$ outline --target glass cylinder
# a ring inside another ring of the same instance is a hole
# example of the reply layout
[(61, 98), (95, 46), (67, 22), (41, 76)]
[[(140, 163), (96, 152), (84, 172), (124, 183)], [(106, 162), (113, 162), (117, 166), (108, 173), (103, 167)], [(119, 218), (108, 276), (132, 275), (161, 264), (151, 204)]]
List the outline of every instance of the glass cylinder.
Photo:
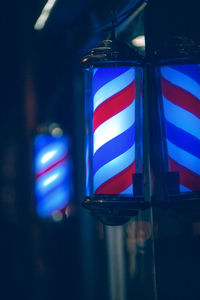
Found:
[(104, 66), (85, 69), (85, 110), (86, 132), (86, 196), (110, 195), (132, 197), (134, 193), (133, 188), (133, 173), (142, 173), (142, 68), (133, 66), (108, 66)]
[(160, 118), (163, 130), (164, 147), (165, 157), (165, 171), (178, 173), (179, 177), (179, 186), (180, 192), (193, 192), (200, 191), (200, 64), (171, 64), (157, 67), (158, 87), (160, 91), (159, 103), (160, 105)]

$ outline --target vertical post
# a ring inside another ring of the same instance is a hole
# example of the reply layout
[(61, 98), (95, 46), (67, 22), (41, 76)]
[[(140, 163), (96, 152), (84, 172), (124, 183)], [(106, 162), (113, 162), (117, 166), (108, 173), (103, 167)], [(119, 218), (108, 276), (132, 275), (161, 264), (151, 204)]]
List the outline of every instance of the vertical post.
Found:
[(126, 295), (126, 287), (125, 283), (126, 281), (125, 270), (125, 266), (124, 243), (124, 231), (122, 226), (110, 227), (112, 226), (107, 226), (106, 228), (107, 248), (108, 264), (109, 284), (110, 300), (127, 300)]

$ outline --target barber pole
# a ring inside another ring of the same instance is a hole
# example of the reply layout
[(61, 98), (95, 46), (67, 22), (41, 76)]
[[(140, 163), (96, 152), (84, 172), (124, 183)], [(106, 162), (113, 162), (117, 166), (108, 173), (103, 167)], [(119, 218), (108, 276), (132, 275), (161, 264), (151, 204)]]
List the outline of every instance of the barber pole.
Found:
[(180, 183), (180, 192), (196, 191), (200, 190), (200, 65), (196, 64), (189, 64), (187, 65), (174, 65), (164, 66), (160, 68), (161, 76), (161, 81), (163, 105), (166, 133), (166, 139), (168, 158), (168, 167), (170, 171), (179, 173)]

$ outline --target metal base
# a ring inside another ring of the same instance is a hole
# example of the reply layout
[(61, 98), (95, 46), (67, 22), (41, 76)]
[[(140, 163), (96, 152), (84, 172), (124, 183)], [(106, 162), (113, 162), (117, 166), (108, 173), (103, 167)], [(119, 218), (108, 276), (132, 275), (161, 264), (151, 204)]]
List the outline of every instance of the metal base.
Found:
[(195, 221), (200, 221), (200, 192), (187, 192), (189, 193), (180, 194), (176, 194), (168, 195), (167, 197), (167, 201), (159, 202), (153, 201), (152, 205), (155, 207), (166, 209), (170, 210), (179, 216), (188, 218)]
[(150, 203), (144, 201), (144, 196), (128, 197), (116, 197), (116, 195), (106, 195), (100, 196), (86, 197), (82, 204), (84, 208), (90, 210), (91, 214), (99, 218), (101, 222), (107, 225), (121, 225), (127, 222), (132, 216), (136, 216), (139, 210), (143, 210), (150, 207)]

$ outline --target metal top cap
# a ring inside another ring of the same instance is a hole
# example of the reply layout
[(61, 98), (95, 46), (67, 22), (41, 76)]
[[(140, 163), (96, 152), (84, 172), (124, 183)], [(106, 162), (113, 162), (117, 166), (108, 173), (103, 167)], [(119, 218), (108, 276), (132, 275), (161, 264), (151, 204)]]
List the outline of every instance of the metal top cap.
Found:
[(188, 37), (179, 36), (175, 36), (168, 39), (161, 44), (160, 45), (154, 52), (154, 54), (152, 58), (153, 62), (157, 64), (168, 64), (169, 62), (173, 64), (192, 63), (199, 62), (200, 60), (200, 46), (197, 42), (192, 39)]
[(84, 56), (82, 60), (82, 64), (83, 68), (87, 68), (96, 66), (107, 65), (112, 65), (116, 66), (123, 65), (141, 65), (142, 63), (142, 56), (135, 50), (131, 48), (126, 44), (122, 42), (115, 39), (113, 40), (106, 40), (102, 41), (98, 47), (92, 49), (88, 55)]

